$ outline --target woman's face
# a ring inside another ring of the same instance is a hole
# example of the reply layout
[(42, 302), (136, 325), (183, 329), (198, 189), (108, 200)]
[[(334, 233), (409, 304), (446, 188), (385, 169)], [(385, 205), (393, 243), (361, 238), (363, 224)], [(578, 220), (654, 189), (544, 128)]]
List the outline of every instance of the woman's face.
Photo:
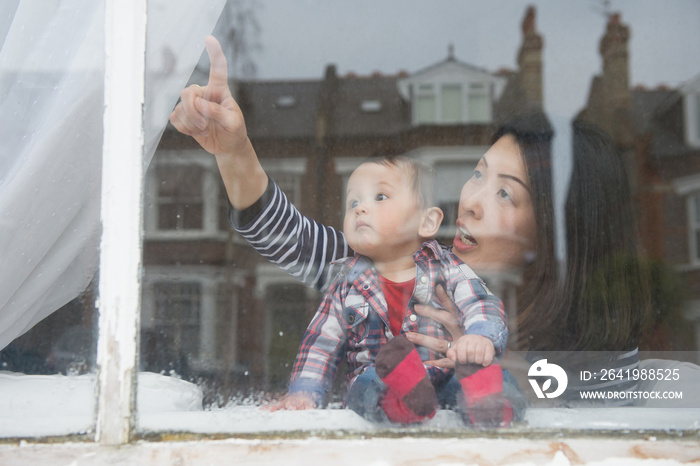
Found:
[(465, 184), (461, 192), (459, 206), (459, 216), (456, 223), (457, 231), (453, 245), (453, 252), (468, 265), (476, 270), (488, 270), (522, 266), (527, 253), (535, 250), (536, 226), (529, 185), (520, 150), (513, 136), (507, 135), (498, 140), (484, 155), (478, 164), (472, 176)]

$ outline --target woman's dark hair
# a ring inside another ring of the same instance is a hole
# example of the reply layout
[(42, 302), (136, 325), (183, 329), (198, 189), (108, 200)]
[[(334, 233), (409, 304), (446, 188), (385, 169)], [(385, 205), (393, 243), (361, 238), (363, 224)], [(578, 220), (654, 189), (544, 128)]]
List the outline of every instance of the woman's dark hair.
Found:
[(632, 200), (622, 158), (608, 135), (593, 125), (578, 121), (573, 124), (573, 166), (565, 210), (566, 264), (559, 263), (554, 252), (555, 232), (552, 183), (551, 145), (553, 134), (551, 126), (543, 114), (519, 117), (502, 126), (494, 136), (494, 141), (506, 135), (514, 137), (520, 149), (530, 185), (537, 229), (537, 247), (535, 260), (525, 269), (524, 285), (519, 293), (518, 326), (514, 343), (517, 349), (552, 351), (622, 351), (637, 347), (649, 314), (649, 290), (645, 260), (640, 260)]

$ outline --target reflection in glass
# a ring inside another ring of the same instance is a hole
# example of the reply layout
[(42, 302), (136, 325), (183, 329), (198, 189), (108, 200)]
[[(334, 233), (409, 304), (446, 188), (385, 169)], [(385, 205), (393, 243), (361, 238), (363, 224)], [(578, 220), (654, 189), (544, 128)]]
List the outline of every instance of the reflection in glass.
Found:
[[(511, 266), (482, 272), (487, 284), (506, 303), (513, 350), (625, 350), (625, 356), (615, 360), (618, 365), (639, 365), (636, 350), (697, 351), (696, 325), (699, 315), (692, 292), (697, 261), (697, 194), (700, 182), (687, 177), (697, 155), (682, 139), (681, 121), (683, 97), (678, 90), (631, 88), (629, 80), (629, 28), (618, 15), (609, 15), (601, 33), (602, 74), (591, 78), (589, 99), (577, 109), (576, 120), (596, 123), (605, 135), (605, 152), (590, 147), (573, 156), (586, 165), (585, 152), (611, 158), (598, 165), (574, 168), (577, 198), (571, 201), (566, 219), (570, 274), (561, 276), (564, 264), (555, 262), (553, 253), (556, 219), (551, 207), (537, 219), (539, 228), (550, 230), (547, 242), (506, 263)], [(439, 239), (449, 245), (455, 237), (461, 190), (499, 125), (513, 114), (547, 110), (543, 98), (547, 86), (558, 83), (543, 81), (545, 34), (537, 30), (535, 8), (524, 11), (517, 69), (490, 73), (464, 66), (452, 55), (414, 73), (362, 76), (338, 74), (336, 66), (329, 66), (323, 78), (301, 81), (230, 80), (247, 122), (248, 134), (265, 169), (302, 213), (324, 224), (340, 228), (343, 211), (344, 186), (349, 172), (367, 156), (405, 153), (431, 164), (442, 178), (436, 198), (447, 216)], [(200, 169), (165, 169), (150, 180), (183, 192), (204, 190), (202, 210), (215, 212), (219, 231), (194, 235), (178, 217), (189, 206), (182, 196), (179, 208), (158, 209), (158, 225), (168, 225), (175, 235), (168, 237), (145, 230), (146, 281), (154, 284), (144, 288), (144, 331), (175, 340), (160, 346), (173, 351), (163, 359), (153, 344), (143, 349), (142, 358), (154, 370), (169, 371), (199, 383), (207, 389), (206, 406), (222, 405), (252, 393), (274, 395), (283, 389), (302, 334), (318, 302), (318, 296), (260, 257), (238, 235), (225, 228), (228, 214), (222, 202), (224, 186), (197, 184)], [(176, 154), (197, 159), (208, 177), (218, 175), (210, 154), (196, 152), (193, 141), (183, 142), (171, 127), (165, 134), (154, 162), (175, 165)], [(567, 193), (551, 193), (553, 159), (564, 156), (546, 149), (538, 164), (531, 162), (530, 185), (539, 187), (531, 196), (567, 199)], [(190, 352), (182, 355), (184, 333), (166, 335), (166, 325), (181, 326), (183, 308), (200, 310), (200, 328), (192, 324)], [(530, 390), (526, 371), (533, 360), (515, 360), (509, 365), (522, 391)], [(282, 248), (285, 235), (276, 231), (252, 237), (254, 245), (269, 243)], [(604, 162), (614, 162), (626, 172), (611, 180)], [(189, 286), (197, 276), (200, 295), (183, 293), (178, 283)], [(317, 277), (316, 269), (297, 273), (307, 284)], [(194, 74), (191, 81), (206, 84), (207, 72)], [(595, 253), (594, 259), (579, 252), (578, 248)], [(605, 196), (597, 212), (592, 205)], [(551, 262), (541, 261), (551, 251)], [(172, 282), (164, 287), (161, 276)], [(552, 299), (541, 295), (552, 290)]]

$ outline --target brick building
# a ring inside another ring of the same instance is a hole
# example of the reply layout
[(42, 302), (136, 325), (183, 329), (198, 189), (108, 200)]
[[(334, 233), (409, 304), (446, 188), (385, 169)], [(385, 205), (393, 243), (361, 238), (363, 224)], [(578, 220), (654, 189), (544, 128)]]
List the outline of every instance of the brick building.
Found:
[(650, 349), (696, 351), (700, 317), (700, 76), (690, 80), (679, 89), (630, 87), (628, 42), (631, 32), (618, 15), (611, 15), (599, 49), (602, 60), (602, 73), (593, 79), (587, 104), (577, 117), (596, 123), (612, 136), (625, 160), (635, 201), (643, 250), (646, 255), (655, 261), (653, 290), (659, 297), (653, 302), (657, 321), (650, 331), (647, 343)]

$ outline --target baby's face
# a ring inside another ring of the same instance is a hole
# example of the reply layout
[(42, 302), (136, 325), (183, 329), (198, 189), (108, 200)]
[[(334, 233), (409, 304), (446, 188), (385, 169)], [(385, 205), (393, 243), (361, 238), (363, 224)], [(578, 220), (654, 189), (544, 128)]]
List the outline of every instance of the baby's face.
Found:
[(418, 198), (412, 187), (412, 176), (408, 168), (401, 166), (392, 166), (369, 162), (361, 165), (355, 170), (348, 181), (344, 227), (344, 232), (349, 245), (358, 253), (365, 255), (376, 261), (391, 260), (413, 254), (419, 247), (421, 243), (419, 232), (423, 214)]

